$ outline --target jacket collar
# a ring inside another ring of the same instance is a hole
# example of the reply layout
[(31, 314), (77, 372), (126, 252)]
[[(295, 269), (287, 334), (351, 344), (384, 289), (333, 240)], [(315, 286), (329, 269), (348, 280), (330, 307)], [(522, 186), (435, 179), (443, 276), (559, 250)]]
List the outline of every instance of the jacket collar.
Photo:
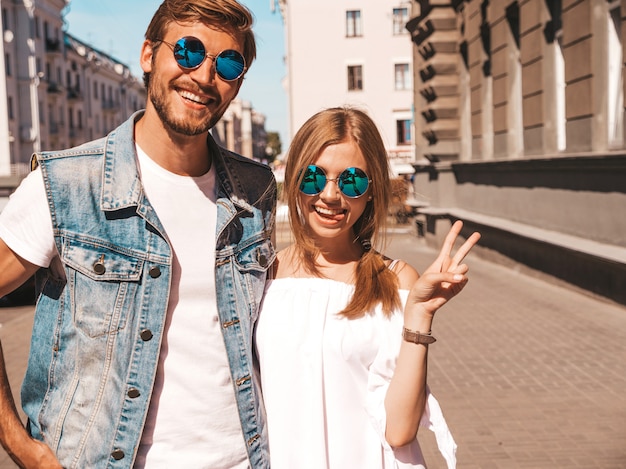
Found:
[(105, 137), (103, 170), (102, 179), (101, 208), (105, 211), (113, 211), (139, 205), (143, 192), (138, 171), (134, 137), (134, 123), (143, 116), (143, 111), (138, 111), (120, 126)]
[[(148, 210), (143, 199), (143, 191), (138, 170), (134, 136), (134, 125), (144, 114), (143, 110), (134, 113), (127, 121), (105, 137), (103, 178), (101, 200), (101, 206), (104, 211), (114, 211), (136, 206), (141, 211)], [(219, 147), (209, 133), (207, 137), (208, 146), (216, 172), (216, 180), (218, 184), (218, 198), (227, 198), (231, 200), (232, 204), (245, 210), (252, 211), (247, 195), (234, 167), (235, 163), (233, 159), (226, 156), (227, 151)]]
[(239, 172), (235, 167), (237, 159), (242, 157), (238, 155), (228, 156), (228, 151), (218, 146), (209, 132), (207, 139), (209, 151), (212, 156), (216, 174), (216, 179), (219, 185), (217, 194), (218, 198), (229, 198), (233, 205), (241, 208), (252, 213), (253, 209), (248, 199), (248, 192), (245, 188), (239, 176)]

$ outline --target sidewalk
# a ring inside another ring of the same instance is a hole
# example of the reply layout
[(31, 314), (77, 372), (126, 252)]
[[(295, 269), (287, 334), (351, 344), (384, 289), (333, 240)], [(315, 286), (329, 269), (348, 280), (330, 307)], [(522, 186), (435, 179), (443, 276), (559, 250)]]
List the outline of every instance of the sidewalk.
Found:
[[(8, 375), (9, 381), (11, 385), (15, 401), (24, 421), (24, 417), (19, 402), (20, 388), (20, 384), (26, 368), (29, 348), (30, 335), (32, 327), (34, 309), (33, 305), (24, 307), (4, 307), (0, 308), (0, 337)], [(0, 445), (0, 469), (17, 468)]]
[[(432, 391), (439, 400), (459, 448), (457, 454), (459, 469), (556, 469), (561, 468), (626, 469), (626, 309), (470, 256), (470, 281), (463, 293), (438, 313), (432, 330), (438, 341), (430, 347), (429, 382)], [(14, 391), (19, 394), (19, 383), (23, 375), (32, 320), (32, 307), (17, 309), (0, 309), (0, 333)], [(391, 257), (403, 259), (423, 271), (436, 255), (408, 226), (397, 226), (386, 253)], [(430, 469), (446, 468), (443, 459), (438, 455), (432, 434), (423, 428), (419, 436)], [(0, 469), (15, 468), (5, 453), (0, 450)], [(281, 246), (288, 242), (285, 233), (279, 231), (277, 239)]]

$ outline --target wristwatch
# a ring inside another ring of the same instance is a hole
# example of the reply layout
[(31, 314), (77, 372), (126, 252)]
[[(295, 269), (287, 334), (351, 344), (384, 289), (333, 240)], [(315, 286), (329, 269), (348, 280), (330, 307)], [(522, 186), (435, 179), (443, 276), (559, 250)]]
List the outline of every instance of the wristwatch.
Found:
[(422, 344), (426, 345), (434, 343), (436, 340), (436, 338), (429, 334), (431, 333), (426, 334), (411, 330), (404, 327), (402, 332), (402, 336), (405, 341), (417, 344)]

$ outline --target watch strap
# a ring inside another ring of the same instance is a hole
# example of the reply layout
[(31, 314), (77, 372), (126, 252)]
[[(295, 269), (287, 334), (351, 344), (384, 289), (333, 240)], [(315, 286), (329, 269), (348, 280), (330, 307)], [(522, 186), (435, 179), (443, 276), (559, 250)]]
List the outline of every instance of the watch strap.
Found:
[(417, 344), (421, 344), (428, 345), (433, 343), (437, 340), (429, 333), (423, 333), (416, 331), (411, 330), (404, 327), (402, 333), (402, 337), (405, 341)]

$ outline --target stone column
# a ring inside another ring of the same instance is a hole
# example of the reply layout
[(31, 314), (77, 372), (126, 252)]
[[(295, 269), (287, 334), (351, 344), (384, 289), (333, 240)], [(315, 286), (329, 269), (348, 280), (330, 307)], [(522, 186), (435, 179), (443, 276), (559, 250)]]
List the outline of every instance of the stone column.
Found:
[(467, 40), (469, 73), (469, 82), (471, 97), (472, 159), (485, 160), (492, 160), (494, 155), (493, 146), (494, 129), (493, 124), (493, 108), (491, 40), (491, 29), (488, 16), (489, 0), (471, 0), (466, 4), (467, 12), (467, 18), (465, 36)]
[(607, 123), (608, 111), (607, 94), (608, 78), (607, 17), (608, 10), (606, 0), (587, 0), (580, 2), (573, 0), (563, 0), (563, 51), (565, 64), (566, 100), (566, 114), (567, 152), (591, 151), (596, 152), (606, 151), (608, 147), (608, 134)]
[(493, 79), (493, 114), (494, 136), (494, 157), (499, 158), (515, 158), (521, 156), (523, 152), (522, 128), (521, 75), (521, 70), (519, 46), (519, 31), (520, 27), (519, 12), (519, 5), (516, 1), (504, 0), (491, 0), (489, 6), (489, 23), (491, 27), (491, 46), (492, 62), (491, 75)]
[(560, 37), (562, 33), (561, 2), (538, 0), (530, 0), (520, 4), (521, 45), (522, 79), (524, 139), (525, 155), (552, 155), (564, 150), (565, 140), (565, 104), (563, 55), (560, 43)]

